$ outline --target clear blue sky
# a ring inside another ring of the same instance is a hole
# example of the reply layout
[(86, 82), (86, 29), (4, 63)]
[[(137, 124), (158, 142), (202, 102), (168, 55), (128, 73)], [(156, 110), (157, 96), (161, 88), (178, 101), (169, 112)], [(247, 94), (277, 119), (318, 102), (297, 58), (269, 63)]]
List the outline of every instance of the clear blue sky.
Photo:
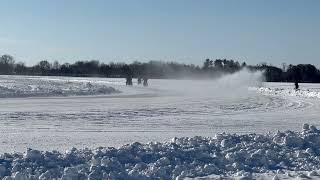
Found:
[(0, 54), (12, 54), (18, 61), (22, 61), (30, 65), (44, 59), (66, 62), (73, 62), (77, 60), (98, 59), (105, 62), (115, 61), (130, 62), (137, 60), (161, 60), (200, 64), (206, 58), (229, 58), (254, 64), (264, 62), (280, 65), (283, 61), (289, 64), (305, 63), (320, 64), (320, 0), (193, 0), (116, 0), (112, 1), (102, 0), (1, 0), (0, 20)]

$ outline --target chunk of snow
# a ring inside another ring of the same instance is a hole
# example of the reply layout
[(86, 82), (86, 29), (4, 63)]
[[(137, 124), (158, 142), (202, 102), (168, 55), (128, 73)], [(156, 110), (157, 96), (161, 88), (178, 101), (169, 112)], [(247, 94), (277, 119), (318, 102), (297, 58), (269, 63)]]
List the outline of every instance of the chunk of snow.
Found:
[(304, 171), (304, 173), (296, 174), (295, 177), (309, 177), (318, 175), (316, 170), (320, 169), (320, 157), (318, 157), (320, 144), (320, 132), (314, 128), (307, 128), (304, 124), (301, 132), (295, 132), (289, 131), (263, 135), (255, 134), (245, 134), (241, 135), (233, 134), (223, 134), (212, 137), (175, 138), (169, 142), (158, 143), (154, 142), (143, 144), (137, 142), (116, 148), (110, 148), (100, 147), (94, 150), (88, 149), (72, 149), (64, 153), (54, 152), (43, 152), (36, 150), (28, 149), (25, 154), (21, 154), (17, 153), (11, 154), (6, 153), (0, 156), (0, 175), (6, 179), (14, 178), (23, 180), (28, 178), (43, 179), (61, 179), (66, 180), (83, 179), (181, 179), (212, 175), (227, 177), (228, 176), (234, 176), (240, 179), (248, 179), (252, 178), (254, 173), (272, 173), (268, 175), (269, 179), (289, 175), (288, 171), (293, 170), (297, 172)]

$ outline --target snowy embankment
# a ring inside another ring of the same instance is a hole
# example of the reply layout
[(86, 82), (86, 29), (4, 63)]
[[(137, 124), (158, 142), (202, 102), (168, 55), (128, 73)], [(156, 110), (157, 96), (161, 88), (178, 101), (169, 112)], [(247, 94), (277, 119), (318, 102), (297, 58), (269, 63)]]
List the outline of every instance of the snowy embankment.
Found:
[(0, 81), (0, 98), (30, 97), (45, 97), (68, 96), (75, 96), (98, 95), (104, 95), (114, 93), (119, 93), (119, 91), (112, 87), (110, 87), (106, 84), (99, 82), (89, 81), (81, 81), (74, 79), (48, 77), (44, 77), (10, 76), (1, 76)]
[(63, 154), (55, 151), (51, 152), (42, 152), (30, 149), (24, 154), (15, 153), (11, 154), (6, 153), (0, 156), (0, 177), (23, 179), (52, 179), (56, 178), (69, 179), (149, 179), (157, 178), (164, 179), (178, 179), (200, 177), (206, 176), (209, 178), (235, 176), (248, 179), (258, 174), (262, 177), (278, 173), (277, 177), (290, 177), (290, 171), (301, 172), (306, 171), (310, 172), (303, 175), (296, 174), (296, 176), (315, 177), (319, 174), (315, 170), (320, 169), (320, 131), (315, 127), (304, 124), (301, 132), (295, 132), (289, 131), (263, 135), (255, 134), (235, 135), (237, 134), (218, 134), (214, 137), (173, 138), (172, 141), (161, 143), (153, 142), (145, 144), (135, 143), (116, 148), (106, 148), (102, 147), (94, 150), (86, 149), (78, 150), (74, 148)]
[(255, 88), (257, 87), (252, 87), (248, 89), (250, 90), (254, 90), (266, 95), (271, 95), (288, 96), (293, 96), (307, 98), (320, 98), (320, 93), (319, 89), (306, 89), (296, 90), (292, 88), (277, 88), (263, 87)]

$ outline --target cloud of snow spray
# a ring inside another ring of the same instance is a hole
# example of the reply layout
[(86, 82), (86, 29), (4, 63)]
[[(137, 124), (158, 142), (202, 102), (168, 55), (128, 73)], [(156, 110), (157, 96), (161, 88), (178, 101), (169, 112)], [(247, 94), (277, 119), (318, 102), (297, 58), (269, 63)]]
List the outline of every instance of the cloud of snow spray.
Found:
[(225, 96), (235, 96), (240, 95), (244, 93), (248, 93), (248, 88), (251, 87), (258, 87), (262, 86), (262, 82), (264, 81), (264, 76), (262, 71), (252, 72), (246, 69), (245, 69), (233, 74), (226, 75), (212, 82), (213, 89), (211, 90), (217, 91), (220, 95)]
[(241, 70), (241, 71), (231, 74), (224, 75), (218, 79), (212, 80), (182, 80), (178, 82), (175, 81), (175, 84), (167, 85), (166, 89), (175, 91), (184, 95), (189, 96), (209, 97), (224, 98), (229, 98), (242, 97), (249, 94), (248, 87), (260, 87), (264, 79), (263, 71), (252, 72), (246, 69)]

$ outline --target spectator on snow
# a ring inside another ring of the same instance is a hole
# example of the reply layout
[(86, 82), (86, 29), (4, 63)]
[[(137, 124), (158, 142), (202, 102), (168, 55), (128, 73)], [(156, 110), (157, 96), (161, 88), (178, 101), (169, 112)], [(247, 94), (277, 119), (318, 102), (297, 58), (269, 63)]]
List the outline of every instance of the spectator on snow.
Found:
[(145, 78), (143, 78), (143, 86), (146, 86), (144, 87), (148, 86), (148, 80), (145, 76)]
[(295, 90), (299, 90), (299, 85), (297, 79), (295, 82)]
[(140, 77), (138, 77), (137, 83), (140, 84), (142, 83), (142, 78)]
[(127, 85), (132, 86), (133, 82), (132, 84), (132, 77), (131, 76), (127, 76), (126, 81), (126, 85), (129, 86)]

